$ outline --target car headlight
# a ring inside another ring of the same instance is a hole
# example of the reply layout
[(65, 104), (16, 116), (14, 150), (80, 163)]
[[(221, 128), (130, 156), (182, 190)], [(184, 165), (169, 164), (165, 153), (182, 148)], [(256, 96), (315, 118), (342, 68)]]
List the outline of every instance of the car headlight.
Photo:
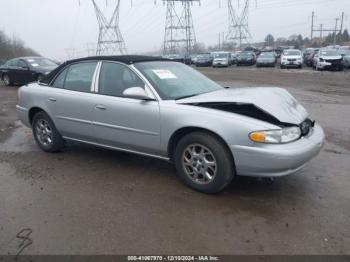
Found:
[(286, 143), (292, 142), (300, 138), (301, 134), (301, 131), (299, 127), (287, 127), (289, 128), (285, 128), (278, 130), (273, 130), (259, 131), (253, 132), (249, 134), (249, 138), (254, 142), (263, 143), (277, 144)]
[(320, 58), (320, 62), (324, 62), (324, 59), (322, 58)]

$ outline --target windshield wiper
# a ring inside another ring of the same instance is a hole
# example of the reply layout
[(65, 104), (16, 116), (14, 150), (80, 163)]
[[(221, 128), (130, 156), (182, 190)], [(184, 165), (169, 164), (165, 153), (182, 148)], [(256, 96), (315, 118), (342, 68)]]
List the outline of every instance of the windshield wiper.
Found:
[(191, 94), (193, 95), (188, 95), (179, 97), (174, 100), (179, 100), (191, 97), (197, 96), (199, 94)]

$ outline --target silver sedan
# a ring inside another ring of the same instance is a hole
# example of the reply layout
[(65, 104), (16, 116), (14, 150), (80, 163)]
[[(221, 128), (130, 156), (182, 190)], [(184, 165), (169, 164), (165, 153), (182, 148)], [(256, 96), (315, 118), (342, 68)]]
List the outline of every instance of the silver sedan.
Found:
[(261, 177), (272, 177), (292, 174), (320, 152), (324, 139), (323, 129), (310, 118), (304, 107), (295, 100), (286, 90), (274, 87), (266, 88), (224, 88), (190, 67), (183, 64), (159, 58), (136, 56), (122, 56), (118, 57), (98, 57), (75, 60), (64, 63), (50, 74), (40, 83), (33, 83), (19, 88), (17, 111), (22, 122), (33, 130), (34, 137), (39, 147), (46, 152), (56, 152), (62, 149), (65, 140), (71, 140), (171, 161), (175, 164), (179, 177), (189, 186), (199, 191), (207, 193), (215, 193), (224, 189), (237, 175)]

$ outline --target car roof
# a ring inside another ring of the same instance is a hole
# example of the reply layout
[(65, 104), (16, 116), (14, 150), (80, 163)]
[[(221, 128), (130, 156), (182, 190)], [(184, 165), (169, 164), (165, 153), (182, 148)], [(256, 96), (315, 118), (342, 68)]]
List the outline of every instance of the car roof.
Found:
[(67, 61), (63, 63), (55, 69), (42, 79), (41, 83), (46, 84), (50, 84), (51, 82), (56, 76), (59, 73), (66, 67), (72, 64), (83, 62), (96, 61), (113, 61), (123, 63), (127, 65), (131, 65), (131, 64), (144, 62), (161, 61), (169, 61), (171, 62), (172, 60), (160, 57), (145, 56), (135, 55), (123, 55), (119, 56), (95, 56), (76, 59)]
[(132, 55), (122, 55), (120, 56), (96, 56), (81, 58), (67, 61), (66, 63), (69, 64), (80, 62), (89, 61), (97, 61), (95, 60), (102, 61), (114, 61), (124, 63), (129, 65), (135, 63), (143, 62), (160, 61), (169, 61), (171, 60), (165, 58), (159, 57), (150, 56)]

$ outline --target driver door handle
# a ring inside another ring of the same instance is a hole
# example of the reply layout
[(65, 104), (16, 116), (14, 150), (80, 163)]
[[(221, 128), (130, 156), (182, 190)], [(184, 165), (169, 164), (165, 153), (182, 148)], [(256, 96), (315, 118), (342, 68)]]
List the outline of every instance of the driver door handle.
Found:
[(52, 102), (56, 102), (57, 101), (56, 98), (49, 97), (51, 98), (47, 99)]
[(106, 106), (102, 105), (96, 105), (95, 108), (99, 110), (105, 110), (108, 108)]

